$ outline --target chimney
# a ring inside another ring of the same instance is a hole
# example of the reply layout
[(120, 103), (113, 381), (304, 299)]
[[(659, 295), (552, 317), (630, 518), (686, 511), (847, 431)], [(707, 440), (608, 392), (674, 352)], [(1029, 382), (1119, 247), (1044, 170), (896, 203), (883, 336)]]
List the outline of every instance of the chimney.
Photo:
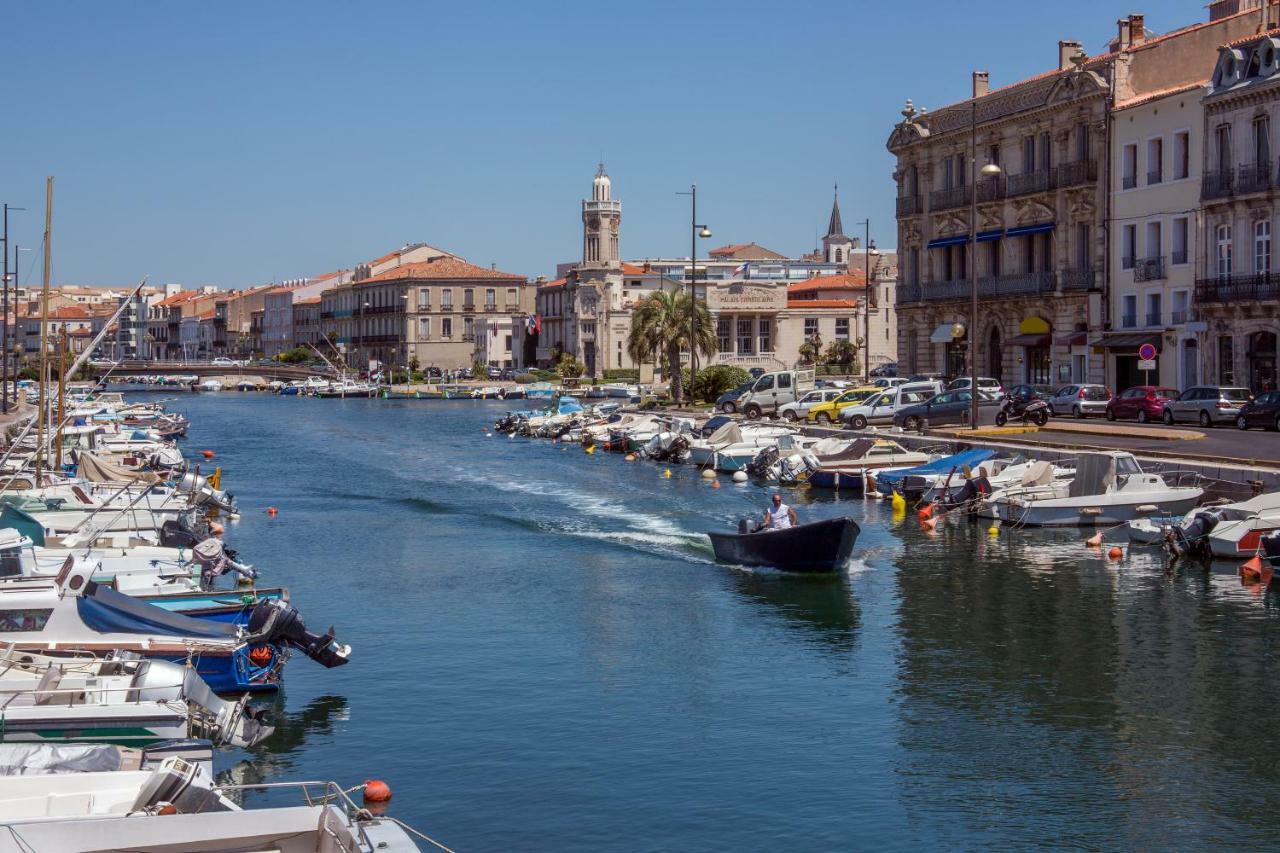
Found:
[(1116, 50), (1123, 50), (1130, 46), (1130, 19), (1121, 19), (1117, 21), (1118, 27), (1118, 36), (1116, 46)]
[(1143, 43), (1145, 40), (1145, 16), (1142, 14), (1131, 14), (1129, 17), (1129, 38), (1131, 44), (1136, 45)]
[(972, 74), (972, 97), (976, 99), (986, 96), (989, 91), (989, 71), (974, 71)]
[(1072, 67), (1072, 58), (1082, 50), (1082, 44), (1077, 41), (1058, 41), (1058, 47), (1059, 59), (1058, 66), (1059, 70), (1066, 70)]

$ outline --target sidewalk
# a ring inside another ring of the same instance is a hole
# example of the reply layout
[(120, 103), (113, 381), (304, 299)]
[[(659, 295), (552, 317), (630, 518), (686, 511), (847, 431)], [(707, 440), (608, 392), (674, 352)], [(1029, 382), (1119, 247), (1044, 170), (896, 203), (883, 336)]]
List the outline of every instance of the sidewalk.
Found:
[(928, 430), (928, 434), (953, 438), (1009, 436), (1040, 433), (1060, 433), (1125, 438), (1156, 441), (1174, 441), (1197, 440), (1205, 438), (1205, 433), (1193, 430), (1153, 428), (1108, 422), (1068, 421), (1052, 419), (1043, 427), (1028, 426), (982, 427), (974, 431), (964, 427), (935, 429)]

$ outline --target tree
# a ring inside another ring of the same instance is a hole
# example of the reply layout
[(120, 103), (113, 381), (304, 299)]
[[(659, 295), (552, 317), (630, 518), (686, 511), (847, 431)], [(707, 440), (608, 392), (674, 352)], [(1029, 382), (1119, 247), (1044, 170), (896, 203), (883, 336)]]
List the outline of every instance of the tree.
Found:
[(671, 384), (671, 398), (678, 403), (683, 401), (682, 378), (680, 368), (680, 351), (693, 349), (709, 358), (717, 351), (717, 339), (710, 314), (704, 301), (698, 301), (692, 310), (689, 296), (680, 291), (657, 291), (639, 303), (633, 312), (627, 350), (632, 359), (638, 362), (658, 362)]
[(558, 372), (562, 378), (577, 378), (582, 376), (585, 371), (585, 366), (580, 362), (576, 360), (572, 354), (568, 353), (563, 353), (560, 357), (557, 366)]
[(691, 384), (690, 399), (713, 402), (722, 394), (745, 383), (750, 380), (750, 376), (746, 370), (734, 366), (721, 364), (708, 367), (700, 371)]
[(483, 379), (487, 378), (487, 367), (484, 361), (478, 358), (473, 360), (471, 369), (472, 379)]
[(811, 364), (815, 363), (821, 351), (821, 338), (816, 334), (811, 337), (806, 339), (799, 347), (799, 359), (802, 364)]
[(856, 357), (856, 350), (852, 342), (846, 339), (838, 339), (831, 342), (826, 351), (824, 359), (827, 363), (846, 366), (853, 362)]

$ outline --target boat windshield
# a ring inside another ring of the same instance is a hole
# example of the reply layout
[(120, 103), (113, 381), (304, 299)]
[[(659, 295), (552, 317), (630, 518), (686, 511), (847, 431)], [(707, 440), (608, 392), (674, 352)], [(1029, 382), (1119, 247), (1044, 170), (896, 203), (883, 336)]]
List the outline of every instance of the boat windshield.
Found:
[(1134, 457), (1130, 456), (1119, 456), (1116, 460), (1116, 472), (1118, 476), (1123, 476), (1142, 473), (1139, 465)]

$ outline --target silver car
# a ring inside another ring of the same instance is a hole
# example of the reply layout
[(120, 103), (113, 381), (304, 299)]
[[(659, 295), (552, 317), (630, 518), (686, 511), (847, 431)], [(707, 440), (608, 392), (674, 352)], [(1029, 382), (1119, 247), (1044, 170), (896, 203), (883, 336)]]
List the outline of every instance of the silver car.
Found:
[(829, 402), (843, 393), (841, 388), (834, 387), (811, 390), (797, 401), (785, 404), (778, 409), (778, 415), (789, 421), (803, 421), (811, 407), (820, 403)]
[(1218, 423), (1234, 423), (1243, 405), (1254, 398), (1248, 388), (1238, 387), (1202, 385), (1189, 388), (1176, 399), (1165, 402), (1163, 413), (1163, 422), (1170, 425), (1180, 422), (1195, 422), (1204, 427), (1210, 427)]
[(1105, 386), (1097, 384), (1071, 384), (1061, 388), (1048, 400), (1053, 415), (1068, 415), (1078, 418), (1096, 415), (1104, 416), (1112, 394)]

